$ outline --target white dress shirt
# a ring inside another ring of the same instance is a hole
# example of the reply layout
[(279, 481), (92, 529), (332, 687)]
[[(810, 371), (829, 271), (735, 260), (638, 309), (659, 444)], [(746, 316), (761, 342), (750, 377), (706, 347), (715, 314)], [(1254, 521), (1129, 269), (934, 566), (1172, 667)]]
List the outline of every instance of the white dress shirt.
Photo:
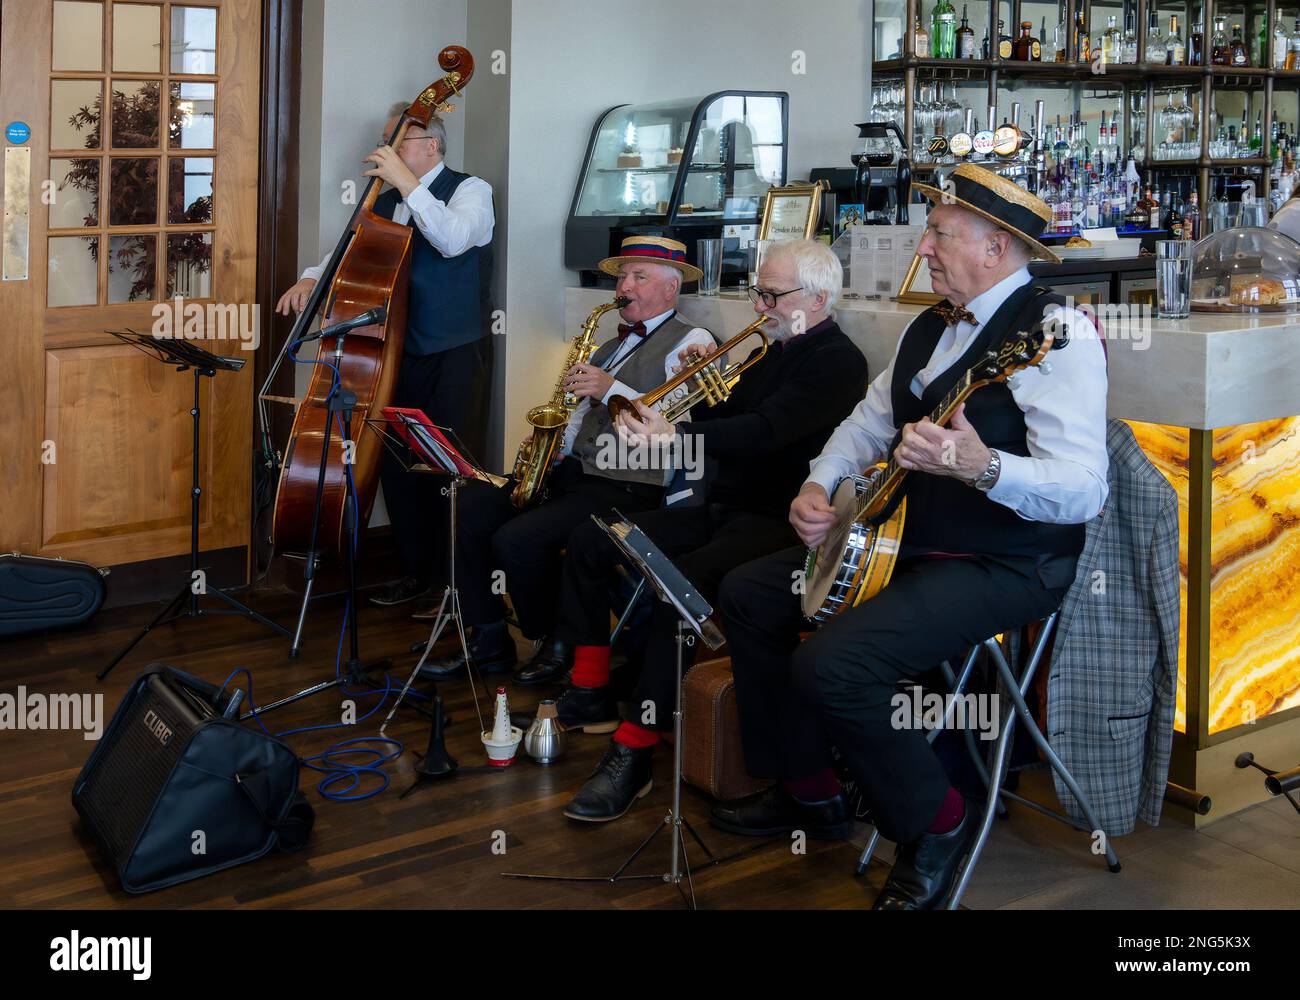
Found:
[[(433, 247), (446, 257), (459, 256), (474, 247), (486, 246), (492, 242), (495, 224), (492, 187), (480, 178), (471, 176), (462, 181), (448, 202), (439, 201), (428, 191), (428, 186), (444, 170), (444, 164), (440, 163), (420, 178), (420, 183), (407, 198), (399, 202), (394, 210), (393, 221), (405, 225), (414, 217), (417, 229)], [(301, 274), (302, 279), (319, 280), (328, 264), (331, 255), (326, 255), (319, 266), (309, 266)]]
[[(656, 329), (675, 314), (674, 309), (645, 321), (646, 333), (644, 337), (630, 333), (615, 351), (604, 367), (607, 372), (614, 374), (637, 346), (650, 336)], [(694, 327), (665, 356), (665, 382), (674, 375), (673, 368), (679, 364), (678, 354), (689, 346), (698, 345), (702, 347), (717, 344), (711, 334), (703, 328)], [(569, 454), (576, 439), (582, 420), (591, 407), (590, 398), (584, 397), (571, 416), (567, 426), (561, 454)], [(636, 390), (615, 378), (611, 387), (600, 402), (605, 403), (614, 395), (621, 395), (629, 399), (635, 399), (648, 390)], [(684, 386), (658, 404), (662, 407), (689, 390)], [(690, 420), (687, 414), (682, 420)]]
[[(1001, 475), (987, 496), (1028, 520), (1060, 524), (1083, 523), (1097, 516), (1107, 497), (1106, 401), (1107, 383), (1105, 356), (1095, 327), (1086, 314), (1071, 308), (1058, 318), (1069, 328), (1069, 345), (1050, 354), (1051, 374), (1034, 367), (1020, 372), (1010, 393), (1025, 415), (1028, 458), (1000, 452)], [(831, 495), (842, 478), (859, 473), (884, 459), (896, 432), (892, 414), (891, 388), (898, 349), (887, 368), (871, 382), (866, 397), (834, 432), (820, 455), (812, 463), (808, 481), (820, 484)], [(928, 385), (962, 357), (981, 328), (1012, 293), (1033, 279), (1024, 267), (969, 302), (966, 307), (977, 319), (975, 326), (963, 320), (945, 330), (925, 367), (918, 372), (908, 388), (919, 399)], [(1062, 313), (1059, 306), (1047, 314)]]

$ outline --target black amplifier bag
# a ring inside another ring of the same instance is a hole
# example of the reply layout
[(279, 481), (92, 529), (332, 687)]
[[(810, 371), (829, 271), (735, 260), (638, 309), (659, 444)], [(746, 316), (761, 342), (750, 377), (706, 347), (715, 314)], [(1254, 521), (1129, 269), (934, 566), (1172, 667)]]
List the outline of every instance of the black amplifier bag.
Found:
[(103, 572), (82, 562), (9, 553), (0, 556), (0, 636), (11, 636), (61, 626), (80, 624), (95, 614), (104, 602), (106, 590)]
[[(126, 891), (140, 893), (160, 889), (262, 857), (274, 848), (294, 850), (306, 844), (315, 813), (299, 791), (299, 759), (286, 744), (217, 714), (217, 688), (162, 664), (154, 664), (135, 681), (74, 784), (73, 804), (97, 838)], [(213, 714), (194, 709), (200, 702), (212, 703)]]

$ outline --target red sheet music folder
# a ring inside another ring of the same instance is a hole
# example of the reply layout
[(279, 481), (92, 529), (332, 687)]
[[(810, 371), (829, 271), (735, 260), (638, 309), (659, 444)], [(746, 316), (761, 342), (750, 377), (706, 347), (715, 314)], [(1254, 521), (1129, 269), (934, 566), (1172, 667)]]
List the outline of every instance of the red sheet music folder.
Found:
[(479, 479), (482, 473), (475, 464), (464, 457), (459, 450), (422, 410), (386, 406), (381, 412), (384, 418), (397, 436), (430, 467), (452, 474)]

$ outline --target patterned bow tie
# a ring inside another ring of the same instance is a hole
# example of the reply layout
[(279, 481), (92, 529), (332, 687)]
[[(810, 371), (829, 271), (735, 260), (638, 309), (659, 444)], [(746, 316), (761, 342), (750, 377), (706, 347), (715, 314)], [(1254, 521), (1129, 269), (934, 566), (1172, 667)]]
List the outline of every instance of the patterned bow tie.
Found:
[(625, 341), (629, 335), (635, 335), (641, 337), (646, 336), (646, 325), (642, 322), (638, 322), (631, 325), (619, 324), (618, 329), (618, 334), (620, 342)]
[(947, 326), (955, 326), (958, 322), (963, 320), (974, 326), (978, 325), (976, 318), (970, 311), (961, 306), (954, 305), (946, 301), (936, 304), (933, 308), (937, 315), (943, 319)]

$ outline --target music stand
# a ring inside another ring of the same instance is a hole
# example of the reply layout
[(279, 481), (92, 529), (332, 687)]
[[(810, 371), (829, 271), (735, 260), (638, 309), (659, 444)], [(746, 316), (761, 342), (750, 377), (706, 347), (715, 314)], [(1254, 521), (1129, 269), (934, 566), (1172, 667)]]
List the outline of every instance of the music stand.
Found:
[[(455, 572), (459, 490), (466, 481), (477, 480), (499, 486), (507, 482), (504, 478), (489, 474), (478, 466), (452, 429), (437, 426), (421, 410), (387, 407), (382, 410), (383, 419), (366, 421), (412, 474), (443, 475), (448, 477), (448, 485), (441, 490), (448, 499), (448, 578), (429, 637), (419, 658), (379, 730), (380, 737), (384, 737), (388, 726), (446, 628), (454, 623), (468, 671), (480, 732), (484, 726), (478, 695), (477, 673), (466, 640)], [(403, 793), (403, 798), (428, 781), (451, 777), (459, 768), (459, 764), (446, 750), (442, 734), (445, 725), (444, 704), (433, 683), (433, 722), (428, 750), (416, 769), (416, 782)]]
[[(195, 585), (199, 579), (199, 509), (202, 492), (200, 478), (200, 439), (201, 435), (200, 380), (205, 377), (214, 379), (218, 371), (238, 372), (245, 366), (246, 359), (219, 356), (183, 339), (161, 338), (129, 331), (111, 331), (106, 331), (122, 342), (181, 372), (191, 371), (193, 375), (192, 442), (191, 533), (189, 579), (171, 600), (96, 676), (101, 682), (155, 627), (183, 618), (199, 618), (212, 615), (237, 615), (247, 617), (287, 637), (288, 630), (252, 609), (220, 588), (206, 583), (197, 591)], [(229, 604), (229, 608), (203, 609), (198, 605), (201, 596), (214, 596)]]
[[(696, 907), (691, 868), (682, 831), (683, 826), (708, 858), (701, 868), (714, 867), (765, 847), (768, 843), (760, 843), (724, 857), (715, 856), (681, 812), (683, 760), (682, 704), (683, 648), (699, 639), (713, 651), (723, 644), (723, 637), (711, 620), (712, 608), (656, 545), (637, 527), (616, 510), (619, 520), (611, 525), (593, 514), (592, 520), (603, 529), (629, 563), (640, 572), (659, 598), (673, 607), (678, 616), (676, 643), (676, 689), (674, 713), (673, 790), (669, 812), (623, 863), (609, 876), (576, 876), (517, 873), (502, 873), (503, 877), (531, 880), (614, 883), (623, 880), (654, 880), (672, 884), (693, 911)], [(667, 873), (635, 875), (624, 874), (666, 826), (670, 831), (670, 865)], [(682, 889), (683, 872), (689, 894)]]

